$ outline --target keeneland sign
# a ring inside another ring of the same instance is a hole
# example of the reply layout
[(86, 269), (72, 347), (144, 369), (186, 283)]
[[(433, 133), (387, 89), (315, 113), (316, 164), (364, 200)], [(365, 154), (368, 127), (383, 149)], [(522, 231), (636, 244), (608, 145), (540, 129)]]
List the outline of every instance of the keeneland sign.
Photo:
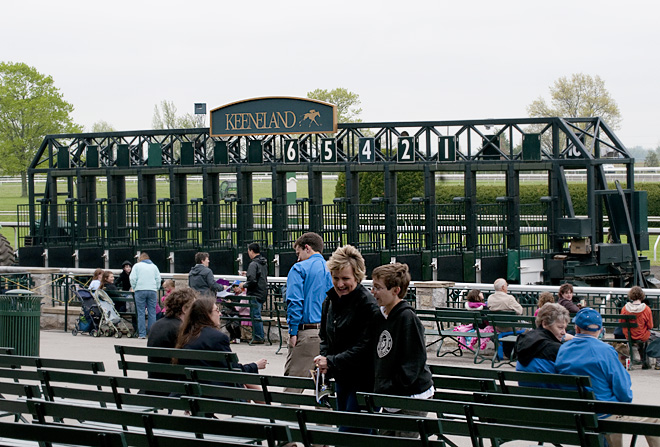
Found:
[(334, 133), (337, 129), (337, 113), (335, 105), (321, 101), (303, 98), (285, 97), (265, 97), (240, 101), (228, 104), (212, 110), (210, 120), (210, 132), (213, 137), (230, 136), (287, 134), (296, 133)]

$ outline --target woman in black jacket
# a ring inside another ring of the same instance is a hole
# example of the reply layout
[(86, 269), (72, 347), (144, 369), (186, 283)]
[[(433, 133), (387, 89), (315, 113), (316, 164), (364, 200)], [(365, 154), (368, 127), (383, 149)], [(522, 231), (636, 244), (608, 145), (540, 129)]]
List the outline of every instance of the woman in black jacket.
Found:
[[(382, 318), (374, 297), (361, 283), (366, 271), (364, 260), (359, 252), (355, 247), (348, 245), (336, 250), (328, 261), (327, 266), (332, 276), (333, 288), (328, 291), (326, 299), (323, 304), (321, 324), (319, 335), (321, 339), (320, 354), (314, 361), (321, 372), (335, 378), (337, 401), (337, 410), (360, 412), (356, 396), (357, 391), (373, 392), (373, 354), (375, 347), (375, 323)], [(343, 431), (355, 431), (347, 427), (339, 427)]]

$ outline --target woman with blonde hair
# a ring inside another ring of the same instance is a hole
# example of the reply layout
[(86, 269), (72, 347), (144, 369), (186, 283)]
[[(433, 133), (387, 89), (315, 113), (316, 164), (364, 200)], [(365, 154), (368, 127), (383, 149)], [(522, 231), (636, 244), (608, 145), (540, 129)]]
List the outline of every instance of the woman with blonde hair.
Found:
[[(515, 370), (519, 371), (549, 373), (556, 374), (555, 363), (558, 351), (563, 341), (571, 339), (572, 335), (566, 333), (566, 328), (570, 320), (569, 311), (558, 303), (547, 303), (539, 309), (535, 320), (536, 328), (519, 335), (515, 345), (518, 359)], [(550, 385), (536, 384), (520, 384), (524, 386), (555, 387)]]
[(537, 308), (534, 313), (535, 318), (536, 317), (542, 307), (547, 303), (554, 303), (554, 296), (549, 292), (544, 292), (539, 295), (539, 297), (537, 303)]
[[(347, 245), (337, 249), (326, 263), (332, 278), (333, 288), (328, 291), (326, 299), (323, 304), (320, 331), (320, 355), (314, 360), (321, 373), (326, 373), (335, 379), (337, 399), (337, 410), (356, 412), (360, 411), (356, 395), (357, 391), (372, 392), (374, 381), (374, 357), (376, 332), (376, 322), (381, 320), (382, 316), (375, 299), (361, 283), (366, 273), (365, 262), (359, 251), (353, 246)], [(362, 431), (347, 427), (340, 427), (340, 431)]]

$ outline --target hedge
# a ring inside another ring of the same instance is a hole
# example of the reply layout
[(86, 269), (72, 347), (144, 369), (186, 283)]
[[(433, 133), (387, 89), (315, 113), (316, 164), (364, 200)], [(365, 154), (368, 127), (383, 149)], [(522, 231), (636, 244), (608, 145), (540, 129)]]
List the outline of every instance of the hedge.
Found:
[[(647, 191), (648, 197), (648, 216), (660, 216), (660, 183), (640, 182), (635, 185), (635, 190)], [(520, 184), (520, 204), (531, 204), (538, 203), (541, 197), (548, 196), (548, 189), (547, 185), (541, 184)], [(587, 215), (587, 187), (586, 183), (569, 184), (569, 189), (576, 215)], [(506, 189), (504, 185), (482, 185), (477, 188), (477, 203), (495, 203), (495, 199), (498, 197), (506, 196)], [(454, 197), (462, 197), (464, 193), (463, 185), (451, 185), (439, 184), (436, 190), (436, 203), (451, 203)], [(608, 186), (613, 189), (615, 188), (613, 183)]]

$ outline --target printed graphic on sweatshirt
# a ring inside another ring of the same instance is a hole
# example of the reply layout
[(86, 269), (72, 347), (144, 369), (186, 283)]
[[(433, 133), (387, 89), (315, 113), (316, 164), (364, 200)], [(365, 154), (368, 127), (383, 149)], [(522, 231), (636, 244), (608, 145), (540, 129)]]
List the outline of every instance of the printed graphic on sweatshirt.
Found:
[(377, 346), (377, 354), (379, 358), (382, 358), (389, 354), (392, 348), (392, 337), (388, 330), (384, 330), (380, 335)]

